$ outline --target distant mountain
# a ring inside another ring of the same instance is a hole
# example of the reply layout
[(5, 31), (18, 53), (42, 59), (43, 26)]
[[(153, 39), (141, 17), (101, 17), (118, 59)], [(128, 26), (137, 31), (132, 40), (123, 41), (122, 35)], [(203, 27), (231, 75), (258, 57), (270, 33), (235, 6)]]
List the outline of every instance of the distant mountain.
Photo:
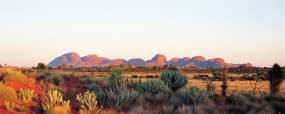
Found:
[(135, 59), (130, 59), (128, 62), (129, 65), (137, 66), (141, 66), (139, 67), (144, 66), (145, 66), (146, 63), (145, 60), (138, 58), (133, 58)]
[(165, 55), (160, 54), (156, 54), (151, 60), (148, 60), (145, 64), (145, 66), (161, 66), (166, 65), (167, 61), (167, 59)]
[(55, 68), (63, 65), (75, 67), (93, 67), (97, 66), (100, 67), (113, 66), (122, 65), (143, 66), (156, 66), (173, 65), (181, 67), (186, 67), (207, 68), (211, 68), (232, 67), (253, 67), (253, 65), (249, 63), (243, 64), (239, 64), (227, 63), (223, 58), (219, 58), (207, 59), (205, 57), (201, 56), (188, 57), (178, 58), (173, 58), (168, 61), (166, 56), (162, 54), (157, 54), (150, 60), (146, 61), (140, 58), (136, 58), (130, 59), (128, 61), (124, 59), (111, 59), (103, 57), (99, 57), (99, 56), (95, 54), (89, 55), (82, 57), (81, 58), (79, 54), (72, 52), (71, 52), (58, 57), (57, 57), (48, 64), (49, 67), (51, 67)]

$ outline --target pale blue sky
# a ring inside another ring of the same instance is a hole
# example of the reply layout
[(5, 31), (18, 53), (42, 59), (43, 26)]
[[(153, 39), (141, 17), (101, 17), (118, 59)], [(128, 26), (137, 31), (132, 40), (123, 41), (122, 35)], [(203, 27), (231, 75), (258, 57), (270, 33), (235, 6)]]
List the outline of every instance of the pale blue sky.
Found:
[(166, 54), (168, 58), (175, 57), (202, 55), (208, 58), (217, 57), (224, 57), (228, 62), (239, 63), (250, 62), (258, 66), (269, 66), (276, 62), (285, 65), (285, 0), (0, 0), (0, 64), (6, 63), (11, 65), (28, 66), (34, 65), (38, 62), (43, 62), (47, 63), (57, 56), (69, 52), (73, 51), (83, 55), (95, 53), (99, 55), (114, 58), (129, 58), (140, 57), (145, 59), (149, 59), (156, 53)]

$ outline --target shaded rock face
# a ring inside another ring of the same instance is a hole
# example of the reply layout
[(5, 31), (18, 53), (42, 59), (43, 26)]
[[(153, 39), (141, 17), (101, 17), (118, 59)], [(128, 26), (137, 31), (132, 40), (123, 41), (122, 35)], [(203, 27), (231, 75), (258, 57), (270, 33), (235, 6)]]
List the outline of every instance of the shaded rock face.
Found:
[(81, 59), (79, 55), (79, 54), (72, 52), (70, 53), (68, 53), (56, 58), (47, 65), (53, 67), (58, 67), (64, 65), (72, 66), (76, 66), (81, 64)]
[(129, 65), (136, 66), (140, 66), (141, 67), (145, 65), (145, 61), (144, 60), (139, 58), (134, 58), (136, 59), (130, 59), (128, 62)]
[(224, 59), (220, 58), (213, 58), (215, 59), (211, 59), (207, 60), (201, 64), (201, 68), (217, 68), (226, 67), (227, 65)]
[(177, 65), (180, 60), (180, 58), (173, 58), (166, 63), (169, 65)]
[(226, 63), (224, 59), (220, 58), (215, 58), (206, 60), (203, 56), (199, 56), (179, 58), (174, 58), (167, 61), (167, 57), (161, 54), (157, 54), (150, 60), (146, 61), (142, 59), (138, 58), (134, 58), (127, 61), (124, 59), (111, 59), (103, 57), (100, 57), (95, 54), (89, 55), (82, 57), (81, 58), (79, 54), (72, 52), (71, 52), (58, 57), (51, 61), (47, 66), (55, 68), (63, 65), (75, 67), (91, 67), (98, 66), (102, 67), (111, 66), (124, 65), (141, 66), (139, 67), (146, 66), (158, 66), (171, 65), (175, 65), (181, 67), (186, 67), (207, 68), (216, 68), (227, 67), (231, 68), (236, 67), (253, 67), (253, 65), (249, 63), (243, 64), (238, 64)]

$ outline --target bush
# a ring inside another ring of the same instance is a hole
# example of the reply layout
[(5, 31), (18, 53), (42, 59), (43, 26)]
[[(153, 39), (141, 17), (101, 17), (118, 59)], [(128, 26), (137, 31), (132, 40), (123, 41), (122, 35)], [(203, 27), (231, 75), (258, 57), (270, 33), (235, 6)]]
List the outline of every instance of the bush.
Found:
[(10, 82), (8, 81), (16, 82), (25, 83), (29, 83), (30, 81), (26, 75), (24, 75), (21, 71), (13, 70), (15, 69), (5, 68), (7, 69), (3, 69), (4, 75), (5, 73), (4, 79), (3, 77), (4, 82)]
[(138, 92), (131, 90), (130, 90), (124, 86), (116, 86), (118, 87), (113, 87), (107, 91), (106, 90), (107, 99), (105, 100), (108, 100), (107, 103), (116, 110), (119, 111), (123, 111), (125, 109), (129, 108), (136, 99), (138, 95)]
[(265, 105), (260, 98), (250, 93), (234, 93), (227, 97), (228, 109), (229, 113), (248, 113), (253, 111), (256, 112), (261, 112), (265, 106)]
[(46, 114), (68, 114), (70, 111), (70, 105), (69, 107), (70, 101), (64, 101), (63, 98), (62, 94), (57, 90), (49, 90), (48, 93), (46, 100), (47, 100), (46, 102), (42, 104), (43, 110), (44, 110)]
[(275, 110), (273, 111), (277, 114), (284, 114), (285, 112), (285, 96), (283, 95), (274, 94), (270, 94), (270, 95), (266, 97), (266, 100), (271, 104), (273, 109)]
[(122, 77), (121, 78), (122, 72), (120, 70), (116, 69), (114, 71), (113, 69), (109, 78), (109, 83), (111, 87), (118, 86), (122, 85), (123, 84)]
[(160, 79), (165, 82), (165, 83), (172, 91), (176, 91), (181, 88), (185, 86), (187, 84), (187, 80), (185, 76), (182, 75), (179, 71), (170, 70), (163, 72), (161, 75)]
[(269, 75), (268, 80), (270, 81), (270, 85), (271, 93), (274, 94), (278, 93), (279, 92), (280, 84), (282, 83), (284, 76), (284, 74), (282, 68), (277, 64), (275, 64), (272, 69), (272, 71), (271, 69), (268, 73), (268, 77)]
[(153, 95), (161, 93), (167, 94), (170, 93), (171, 90), (168, 87), (163, 81), (156, 79), (150, 79), (143, 83), (138, 85), (137, 88), (138, 91), (143, 92), (147, 92), (153, 94)]
[(19, 99), (24, 103), (28, 103), (32, 102), (35, 96), (35, 91), (33, 90), (26, 90), (20, 89), (19, 93), (18, 94)]
[(36, 68), (41, 70), (45, 70), (49, 68), (43, 63), (38, 63), (37, 67)]
[(106, 90), (104, 90), (100, 89), (100, 90), (96, 92), (96, 96), (98, 103), (99, 104), (103, 106), (107, 106), (109, 101), (108, 102), (108, 98)]
[(87, 86), (88, 90), (95, 92), (99, 91), (100, 89), (100, 88), (96, 83), (92, 83)]
[(82, 94), (77, 95), (76, 99), (78, 100), (81, 105), (80, 114), (90, 114), (98, 112), (99, 110), (97, 106), (96, 94), (92, 92), (88, 91)]
[(95, 79), (91, 76), (84, 76), (79, 79), (81, 83), (86, 84), (94, 83), (95, 81)]
[(206, 103), (208, 99), (207, 92), (203, 90), (197, 89), (199, 88), (182, 88), (184, 89), (179, 89), (181, 90), (177, 91), (177, 96), (184, 104), (189, 105), (197, 105)]
[(0, 106), (1, 104), (3, 105), (2, 103), (8, 102), (11, 103), (16, 103), (18, 100), (17, 94), (15, 90), (16, 89), (10, 88), (12, 87), (7, 87), (1, 83), (0, 84)]
[(62, 84), (63, 82), (64, 84), (64, 80), (63, 76), (62, 76), (58, 74), (52, 74), (52, 75), (45, 77), (45, 81), (52, 83), (58, 86)]

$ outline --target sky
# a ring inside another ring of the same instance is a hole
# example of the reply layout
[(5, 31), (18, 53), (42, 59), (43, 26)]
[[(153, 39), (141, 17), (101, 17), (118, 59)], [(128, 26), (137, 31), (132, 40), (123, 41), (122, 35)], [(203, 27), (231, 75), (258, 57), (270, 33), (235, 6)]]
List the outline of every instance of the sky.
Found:
[(151, 59), (155, 54), (160, 53), (166, 55), (169, 59), (173, 57), (180, 57), (201, 55), (207, 58), (223, 57), (227, 62), (236, 63), (245, 63), (249, 62), (257, 66), (270, 66), (276, 62), (285, 66), (285, 0), (0, 0), (0, 64), (4, 64), (20, 66), (34, 66), (39, 62), (48, 63), (56, 57), (68, 52), (78, 52), (81, 56), (92, 54), (112, 58), (136, 58)]

